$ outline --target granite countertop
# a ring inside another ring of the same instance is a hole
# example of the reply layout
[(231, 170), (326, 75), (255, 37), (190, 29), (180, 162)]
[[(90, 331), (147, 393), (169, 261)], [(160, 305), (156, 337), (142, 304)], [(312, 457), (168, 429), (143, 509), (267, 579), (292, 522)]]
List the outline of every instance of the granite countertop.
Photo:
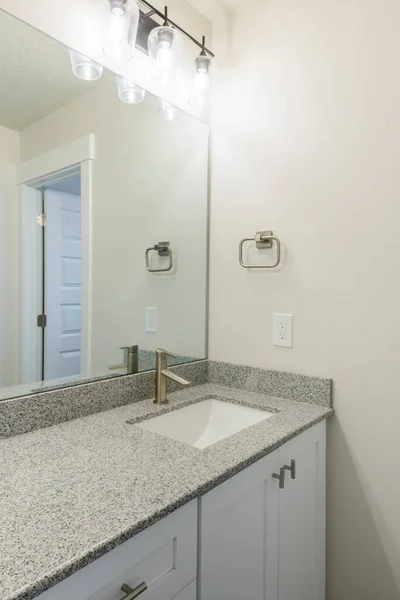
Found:
[[(170, 394), (170, 406), (161, 408), (146, 400), (0, 441), (0, 600), (30, 600), (194, 498), (203, 494), (309, 427), (331, 415), (333, 410), (314, 404), (301, 403), (213, 384), (207, 384)], [(238, 433), (204, 450), (200, 450), (143, 430), (126, 422), (140, 420), (210, 396), (216, 396), (277, 413), (273, 417)]]

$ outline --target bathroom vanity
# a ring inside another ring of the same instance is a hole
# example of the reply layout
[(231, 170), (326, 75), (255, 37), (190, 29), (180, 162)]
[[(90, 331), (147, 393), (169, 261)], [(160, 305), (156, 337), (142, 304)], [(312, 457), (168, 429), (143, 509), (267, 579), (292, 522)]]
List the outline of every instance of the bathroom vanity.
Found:
[[(238, 599), (322, 600), (325, 596), (325, 422), (321, 422), (204, 495), (186, 505), (47, 592), (39, 596), (40, 600), (97, 600), (132, 599), (141, 596), (147, 600), (229, 600)], [(129, 586), (131, 591), (123, 595), (122, 586)]]
[[(158, 407), (150, 399), (0, 441), (0, 470), (8, 514), (0, 516), (1, 543), (0, 572), (7, 574), (0, 583), (1, 600), (71, 600), (129, 600), (139, 596), (146, 600), (243, 600), (323, 600), (325, 592), (325, 478), (326, 418), (331, 415), (329, 380), (306, 381), (297, 398), (309, 397), (310, 402), (300, 402), (222, 385), (229, 376), (229, 366), (218, 380), (219, 366), (214, 373), (210, 365), (210, 382), (170, 394), (169, 407)], [(180, 414), (212, 398), (231, 406), (268, 412), (271, 416), (202, 449), (143, 428), (157, 416)], [(312, 399), (312, 385), (326, 386), (325, 398), (318, 404), (318, 390)], [(288, 377), (286, 387), (296, 394), (292, 380)], [(24, 532), (23, 544), (16, 532)], [(251, 370), (247, 380), (255, 380)]]

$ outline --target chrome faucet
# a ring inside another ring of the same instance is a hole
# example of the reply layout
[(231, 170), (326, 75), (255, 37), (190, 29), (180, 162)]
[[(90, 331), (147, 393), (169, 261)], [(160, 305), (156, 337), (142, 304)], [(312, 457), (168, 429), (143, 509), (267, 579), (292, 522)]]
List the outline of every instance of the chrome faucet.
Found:
[(127, 370), (127, 374), (135, 374), (139, 372), (138, 363), (138, 357), (139, 347), (136, 345), (134, 346), (123, 347), (119, 349), (127, 352), (127, 362), (122, 364), (109, 367), (109, 370), (118, 371), (125, 369)]
[(177, 355), (162, 349), (156, 349), (156, 368), (155, 391), (155, 398), (154, 403), (159, 405), (168, 403), (167, 394), (167, 379), (169, 379), (184, 386), (190, 385), (190, 382), (183, 378), (168, 370), (168, 356), (176, 359)]

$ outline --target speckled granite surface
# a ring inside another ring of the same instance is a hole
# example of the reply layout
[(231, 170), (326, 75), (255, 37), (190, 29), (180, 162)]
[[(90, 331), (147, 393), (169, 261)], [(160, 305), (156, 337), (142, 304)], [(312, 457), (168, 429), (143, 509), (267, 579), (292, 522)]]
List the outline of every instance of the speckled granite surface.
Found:
[(208, 382), (218, 384), (288, 399), (330, 407), (332, 402), (332, 379), (315, 377), (294, 373), (269, 370), (213, 361), (209, 361), (208, 372)]
[[(63, 422), (72, 420), (85, 416), (148, 398), (154, 397), (154, 371), (135, 375), (102, 380), (54, 391), (46, 392), (0, 402), (0, 439), (17, 435)], [(190, 364), (173, 367), (174, 371), (189, 380), (193, 386), (200, 385), (207, 382), (208, 372), (208, 361), (199, 361)], [(168, 384), (171, 391), (179, 389), (179, 385), (172, 382)]]
[[(148, 398), (154, 395), (154, 371), (146, 373), (98, 381), (59, 390), (54, 390), (0, 402), (0, 439), (9, 437), (85, 416)], [(280, 372), (205, 360), (172, 367), (174, 371), (186, 378), (195, 386), (209, 382), (274, 396), (331, 407), (332, 383), (330, 379), (307, 376), (288, 372)], [(179, 389), (179, 385), (168, 382), (168, 388), (172, 391)]]
[[(310, 403), (299, 403), (210, 383), (171, 394), (168, 409), (154, 406), (151, 399), (0, 441), (0, 600), (30, 600), (192, 499), (206, 492), (314, 424), (328, 417), (332, 410)], [(237, 402), (278, 412), (272, 417), (202, 451), (127, 424), (210, 396), (228, 398)]]

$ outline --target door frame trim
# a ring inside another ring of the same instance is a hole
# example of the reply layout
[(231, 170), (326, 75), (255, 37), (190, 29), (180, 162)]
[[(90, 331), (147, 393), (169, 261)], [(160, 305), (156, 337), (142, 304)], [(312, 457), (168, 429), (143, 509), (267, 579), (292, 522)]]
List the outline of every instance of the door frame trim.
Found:
[(75, 167), (80, 167), (81, 177), (82, 237), (82, 335), (81, 358), (81, 375), (90, 376), (92, 358), (91, 354), (92, 322), (91, 313), (92, 291), (92, 250), (93, 240), (92, 233), (93, 187), (93, 162), (96, 156), (96, 139), (94, 134), (89, 134), (19, 164), (17, 168), (17, 183), (19, 190), (19, 203), (21, 230), (19, 243), (20, 253), (19, 275), (21, 284), (20, 327), (19, 343), (20, 347), (20, 383), (32, 383), (38, 380), (41, 347), (38, 341), (36, 318), (38, 313), (40, 284), (37, 277), (40, 254), (38, 230), (36, 222), (38, 192), (36, 188), (51, 175), (53, 179), (58, 174), (66, 173)]

